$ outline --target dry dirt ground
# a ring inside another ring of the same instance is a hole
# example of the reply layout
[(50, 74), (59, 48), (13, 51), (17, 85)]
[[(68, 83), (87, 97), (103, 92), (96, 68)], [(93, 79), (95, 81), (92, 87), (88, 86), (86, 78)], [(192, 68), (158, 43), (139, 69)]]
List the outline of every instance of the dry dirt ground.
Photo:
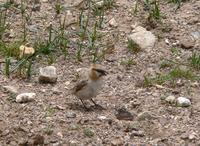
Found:
[[(111, 9), (106, 12), (106, 26), (102, 29), (105, 31), (119, 32), (119, 39), (116, 43), (114, 53), (106, 55), (106, 59), (100, 63), (109, 71), (109, 75), (105, 78), (105, 86), (102, 91), (95, 100), (99, 104), (103, 106), (106, 110), (101, 110), (92, 106), (92, 103), (87, 102), (87, 106), (91, 105), (91, 111), (85, 111), (79, 100), (69, 94), (69, 92), (74, 83), (76, 69), (88, 67), (90, 63), (87, 58), (81, 62), (77, 62), (72, 56), (64, 60), (62, 56), (57, 56), (54, 65), (57, 68), (58, 80), (56, 84), (40, 84), (37, 80), (39, 67), (45, 66), (45, 63), (37, 63), (34, 65), (33, 76), (29, 81), (12, 76), (9, 79), (0, 73), (0, 84), (1, 88), (0, 93), (0, 146), (16, 146), (21, 143), (25, 145), (25, 141), (37, 141), (44, 138), (43, 145), (52, 146), (85, 145), (96, 146), (106, 145), (155, 146), (200, 146), (200, 97), (199, 82), (180, 79), (175, 86), (170, 86), (170, 83), (157, 86), (144, 87), (139, 85), (142, 80), (144, 75), (154, 75), (160, 72), (166, 72), (170, 69), (160, 69), (160, 64), (163, 59), (172, 59), (177, 58), (170, 50), (172, 48), (171, 44), (183, 37), (188, 36), (192, 33), (200, 30), (200, 1), (192, 0), (184, 2), (179, 9), (175, 12), (175, 5), (162, 1), (160, 5), (161, 11), (165, 16), (164, 23), (164, 27), (169, 27), (170, 31), (164, 31), (161, 24), (154, 28), (149, 28), (144, 19), (145, 15), (142, 9), (136, 17), (129, 12), (133, 7), (134, 0), (116, 0), (117, 6)], [(127, 47), (127, 40), (126, 36), (130, 34), (132, 29), (131, 25), (137, 24), (136, 23), (146, 28), (159, 37), (154, 48), (150, 50), (142, 50), (136, 54), (128, 52)], [(52, 1), (46, 2), (41, 1), (41, 7), (40, 11), (33, 12), (31, 26), (36, 27), (41, 34), (44, 28), (51, 22), (55, 26), (58, 21), (53, 7), (56, 3)], [(16, 103), (10, 99), (9, 93), (5, 92), (2, 87), (7, 85), (14, 86), (21, 92), (32, 92), (36, 93), (36, 97), (35, 101), (23, 104)], [(192, 105), (186, 108), (179, 107), (162, 101), (160, 97), (169, 95), (188, 97), (191, 101)], [(16, 36), (20, 31), (20, 13), (11, 14), (9, 18), (12, 30)], [(192, 49), (181, 49), (177, 59), (186, 61), (194, 49), (199, 50), (199, 40), (197, 39)], [(117, 109), (125, 107), (133, 116), (133, 120), (129, 121), (125, 120), (118, 120), (116, 117)], [(121, 60), (131, 58), (137, 63), (129, 67), (125, 65), (121, 64)], [(115, 28), (109, 26), (108, 21), (114, 17), (119, 26)], [(61, 2), (66, 5), (74, 5), (79, 1), (67, 0)], [(29, 38), (34, 38), (38, 34), (30, 32)], [(142, 119), (137, 118), (143, 113), (147, 113), (146, 117)], [(68, 49), (73, 53), (74, 47)], [(170, 42), (170, 44), (165, 43), (167, 38)]]

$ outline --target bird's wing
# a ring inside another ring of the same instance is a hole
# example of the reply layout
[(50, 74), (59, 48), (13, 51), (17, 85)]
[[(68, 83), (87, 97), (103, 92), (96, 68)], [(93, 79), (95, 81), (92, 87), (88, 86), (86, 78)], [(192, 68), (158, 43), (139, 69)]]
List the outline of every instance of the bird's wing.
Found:
[(79, 82), (74, 86), (73, 91), (73, 93), (75, 93), (79, 91), (85, 87), (88, 83), (88, 81), (87, 80), (83, 80)]

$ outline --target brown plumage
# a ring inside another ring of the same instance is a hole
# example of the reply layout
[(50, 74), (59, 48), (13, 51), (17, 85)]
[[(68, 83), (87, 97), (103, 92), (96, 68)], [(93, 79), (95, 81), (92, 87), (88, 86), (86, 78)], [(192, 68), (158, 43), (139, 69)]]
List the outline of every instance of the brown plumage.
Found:
[(100, 65), (92, 65), (89, 70), (88, 75), (88, 79), (86, 80), (82, 80), (75, 85), (73, 89), (73, 93), (76, 97), (80, 99), (85, 108), (87, 108), (84, 103), (83, 100), (90, 100), (96, 105), (97, 105), (92, 98), (94, 98), (98, 95), (98, 91), (100, 90), (103, 83), (103, 76), (107, 75), (107, 73), (106, 71), (102, 69)]

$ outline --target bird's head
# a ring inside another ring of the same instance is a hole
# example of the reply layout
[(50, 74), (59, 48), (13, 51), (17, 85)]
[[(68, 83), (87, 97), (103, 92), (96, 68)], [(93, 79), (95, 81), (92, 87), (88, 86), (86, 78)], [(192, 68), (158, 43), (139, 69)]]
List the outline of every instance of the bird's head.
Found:
[(105, 76), (109, 73), (103, 69), (102, 68), (100, 65), (95, 64), (93, 65), (92, 65), (90, 69), (89, 76), (91, 80), (97, 80), (103, 77), (104, 76)]

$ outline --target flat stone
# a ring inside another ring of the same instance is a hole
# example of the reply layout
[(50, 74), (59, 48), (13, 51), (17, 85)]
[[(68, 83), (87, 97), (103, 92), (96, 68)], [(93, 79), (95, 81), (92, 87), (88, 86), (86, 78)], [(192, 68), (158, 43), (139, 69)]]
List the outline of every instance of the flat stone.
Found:
[(179, 41), (180, 41), (180, 44), (182, 48), (186, 49), (190, 49), (194, 47), (195, 45), (195, 43), (191, 38), (187, 37), (181, 37)]
[(132, 121), (134, 118), (133, 114), (128, 111), (125, 109), (123, 108), (121, 108), (117, 110), (117, 114), (115, 115), (118, 120), (125, 120)]
[(174, 103), (176, 99), (176, 97), (172, 95), (168, 96), (165, 98), (165, 102), (166, 101), (169, 103)]
[(22, 93), (18, 95), (17, 94), (16, 101), (18, 103), (24, 103), (29, 102), (34, 100), (36, 95), (35, 93)]
[(140, 113), (137, 118), (138, 121), (141, 121), (155, 119), (156, 118), (152, 113), (148, 111), (143, 111), (145, 112)]
[(155, 36), (152, 32), (148, 31), (144, 28), (140, 26), (136, 26), (132, 33), (132, 35), (131, 33), (128, 37), (128, 41), (132, 41), (136, 44), (142, 49), (152, 49), (154, 46), (156, 41), (156, 37)]
[(67, 118), (76, 118), (76, 114), (73, 112), (67, 112), (66, 115)]
[(200, 39), (200, 31), (193, 31), (195, 32), (191, 32), (192, 37), (197, 40)]
[(117, 27), (118, 25), (118, 24), (114, 18), (113, 18), (109, 21), (109, 25), (113, 27)]
[(57, 82), (57, 78), (56, 69), (54, 66), (46, 66), (48, 67), (40, 68), (39, 75), (39, 82), (44, 83), (53, 83)]
[(144, 132), (142, 131), (137, 131), (133, 130), (131, 133), (130, 137), (132, 138), (135, 137), (143, 137), (144, 136)]

